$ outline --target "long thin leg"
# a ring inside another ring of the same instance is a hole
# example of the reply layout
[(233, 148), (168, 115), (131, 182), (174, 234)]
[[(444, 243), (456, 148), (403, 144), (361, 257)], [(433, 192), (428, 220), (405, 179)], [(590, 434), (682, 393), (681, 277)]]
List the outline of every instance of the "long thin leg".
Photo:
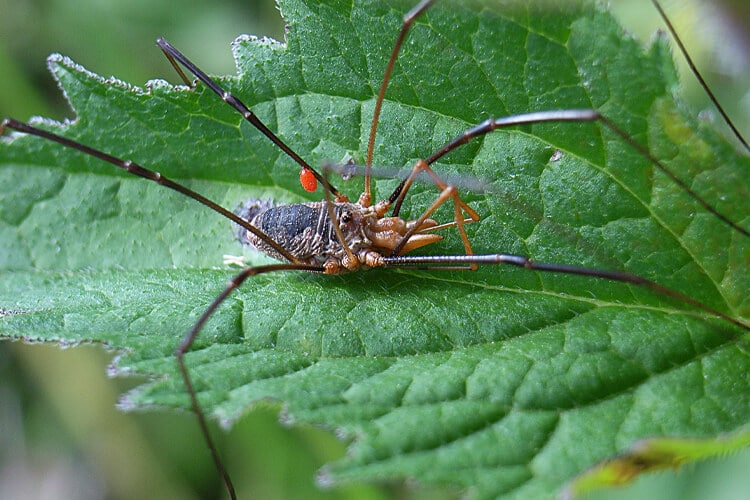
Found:
[(434, 0), (424, 0), (408, 12), (404, 17), (401, 29), (393, 48), (386, 67), (375, 105), (368, 143), (365, 165), (364, 182), (364, 190), (359, 200), (359, 204), (365, 206), (369, 206), (371, 202), (371, 171), (376, 133), (381, 109), (387, 87), (390, 80), (391, 74), (399, 53), (401, 47), (414, 20), (422, 14), (425, 10), (431, 6)]
[(444, 269), (449, 265), (456, 269), (465, 269), (465, 266), (490, 265), (512, 265), (526, 269), (565, 274), (571, 274), (632, 284), (643, 287), (674, 298), (750, 332), (750, 325), (706, 305), (688, 296), (640, 276), (626, 272), (576, 266), (555, 263), (537, 262), (525, 256), (506, 254), (488, 254), (482, 255), (424, 256), (403, 256), (385, 257), (381, 260), (383, 267), (396, 268), (423, 268), (434, 269), (437, 265)]
[(296, 262), (296, 258), (264, 233), (240, 217), (211, 200), (184, 186), (163, 176), (159, 173), (141, 166), (129, 160), (124, 160), (80, 143), (16, 120), (8, 118), (0, 122), (0, 136), (8, 129), (14, 130), (46, 139), (105, 161), (131, 174), (153, 181), (160, 185), (176, 191), (204, 205), (251, 232), (268, 244), (291, 262)]
[(746, 229), (713, 207), (696, 192), (684, 181), (678, 177), (659, 160), (652, 155), (647, 149), (636, 141), (624, 131), (603, 115), (599, 115), (599, 121), (617, 135), (635, 150), (648, 159), (661, 171), (666, 175), (687, 194), (708, 211), (728, 226), (749, 238), (750, 238), (750, 229)]
[[(548, 122), (582, 122), (598, 120), (600, 116), (598, 112), (591, 110), (561, 110), (554, 111), (533, 112), (495, 119), (489, 119), (476, 126), (469, 129), (443, 146), (424, 161), (429, 166), (446, 154), (480, 136), (498, 129), (518, 125)], [(413, 179), (408, 178), (397, 187), (399, 193), (393, 209), (393, 215), (398, 216), (405, 197), (412, 184)]]
[(179, 63), (186, 68), (224, 101), (238, 111), (249, 122), (254, 126), (280, 149), (304, 169), (312, 172), (318, 182), (322, 183), (335, 197), (337, 201), (347, 201), (346, 196), (342, 194), (334, 187), (293, 150), (287, 145), (273, 132), (238, 98), (223, 88), (162, 37), (155, 41), (183, 80), (187, 82), (187, 78), (179, 66)]
[(213, 300), (183, 339), (175, 352), (180, 371), (191, 400), (191, 405), (196, 416), (205, 441), (209, 449), (216, 467), (220, 474), (232, 499), (237, 499), (233, 484), (210, 433), (206, 417), (198, 400), (196, 390), (191, 378), (184, 358), (200, 331), (207, 321), (232, 292), (238, 288), (249, 277), (271, 272), (293, 270), (300, 270), (316, 272), (322, 272), (324, 268), (302, 264), (284, 263), (253, 267), (248, 267), (244, 269), (230, 280), (224, 290)]
[(741, 143), (748, 152), (750, 152), (750, 145), (742, 135), (730, 118), (708, 85), (689, 54), (680, 37), (658, 1), (652, 0), (652, 2), (671, 34), (691, 70), (713, 104), (719, 112), (725, 122), (730, 128), (735, 136)]
[[(476, 126), (467, 130), (438, 150), (425, 160), (428, 166), (451, 151), (479, 136), (486, 134), (498, 129), (512, 126), (550, 122), (599, 122), (618, 136), (637, 152), (647, 159), (704, 208), (728, 226), (745, 236), (750, 238), (750, 230), (744, 228), (712, 206), (675, 174), (663, 163), (652, 155), (647, 149), (635, 140), (605, 116), (594, 110), (579, 109), (575, 110), (546, 111), (534, 112), (487, 120)], [(397, 187), (401, 190), (393, 209), (393, 215), (397, 216), (400, 210), (402, 202), (411, 184)]]
[[(426, 160), (418, 160), (407, 178), (400, 183), (389, 198), (389, 203), (395, 204), (391, 215), (398, 216), (405, 197), (419, 173), (426, 172), (430, 177), (433, 183), (441, 190), (441, 194), (431, 206), (420, 218), (413, 228), (405, 234), (400, 242), (390, 255), (398, 255), (412, 235), (416, 233), (422, 221), (428, 217), (443, 203), (449, 198), (453, 200), (454, 208), (454, 220), (448, 225), (457, 227), (467, 254), (473, 254), (472, 249), (464, 228), (464, 223), (476, 222), (480, 220), (479, 215), (464, 201), (453, 187), (448, 185), (430, 168), (431, 164), (449, 152), (479, 136), (486, 134), (498, 128), (529, 123), (538, 123), (544, 121), (590, 121), (600, 116), (597, 112), (588, 110), (566, 110), (558, 111), (531, 113), (496, 119), (489, 119), (479, 125), (469, 129), (434, 153)], [(468, 215), (468, 219), (464, 219), (464, 211)], [(471, 265), (471, 269), (476, 270), (476, 265)]]
[(160, 185), (174, 190), (201, 203), (211, 209), (250, 231), (272, 247), (291, 262), (246, 268), (232, 278), (221, 294), (215, 298), (185, 336), (175, 352), (177, 363), (187, 390), (202, 433), (216, 466), (232, 499), (236, 498), (235, 490), (209, 431), (206, 417), (198, 401), (196, 391), (185, 362), (184, 358), (203, 326), (225, 299), (249, 277), (271, 272), (290, 270), (302, 270), (312, 272), (325, 272), (322, 267), (296, 263), (296, 259), (285, 249), (261, 231), (240, 217), (194, 191), (163, 176), (159, 173), (141, 166), (129, 160), (124, 160), (72, 140), (13, 119), (4, 119), (0, 124), (0, 135), (9, 129), (43, 138), (89, 155), (109, 163), (132, 174), (152, 181)]
[(152, 181), (162, 186), (172, 189), (197, 201), (257, 235), (291, 262), (246, 268), (231, 279), (222, 293), (214, 299), (186, 335), (175, 352), (179, 368), (200, 427), (215, 464), (232, 499), (236, 498), (234, 487), (219, 455), (208, 428), (206, 417), (198, 401), (195, 388), (184, 360), (186, 354), (205, 323), (230, 294), (249, 277), (271, 272), (290, 270), (302, 270), (312, 272), (324, 272), (324, 268), (295, 262), (295, 258), (285, 249), (261, 231), (240, 217), (194, 191), (155, 172), (128, 160), (124, 160), (69, 139), (13, 119), (4, 119), (0, 124), (0, 136), (8, 129), (40, 137), (79, 151), (109, 163), (132, 174)]

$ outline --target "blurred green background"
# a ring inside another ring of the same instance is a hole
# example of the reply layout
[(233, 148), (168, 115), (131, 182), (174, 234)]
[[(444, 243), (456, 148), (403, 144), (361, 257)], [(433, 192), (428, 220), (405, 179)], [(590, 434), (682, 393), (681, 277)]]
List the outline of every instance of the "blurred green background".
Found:
[[(193, 416), (153, 412), (146, 414), (122, 414), (115, 409), (118, 394), (137, 385), (139, 380), (106, 378), (106, 368), (113, 354), (93, 345), (64, 351), (56, 347), (0, 342), (0, 498), (213, 498), (224, 495)], [(35, 114), (59, 119), (73, 117), (47, 70), (45, 59), (53, 51), (67, 55), (96, 73), (140, 85), (153, 78), (178, 79), (153, 41), (163, 35), (211, 74), (235, 73), (229, 44), (241, 32), (283, 38), (283, 23), (272, 0), (210, 2), (199, 0), (182, 0), (178, 7), (168, 0), (0, 0), (0, 115), (25, 120)], [(277, 422), (278, 407), (268, 407), (246, 417), (228, 433), (216, 432), (240, 492), (262, 498), (433, 498), (452, 494), (405, 485), (369, 485), (322, 491), (315, 486), (315, 474), (323, 464), (345, 454), (345, 445), (323, 431), (310, 428), (286, 428)], [(743, 130), (750, 131), (750, 87), (747, 33), (726, 23), (750, 19), (747, 2), (735, 1), (734, 11), (720, 11), (716, 4), (705, 5), (684, 1), (665, 3), (693, 55), (734, 119)], [(750, 487), (750, 451), (729, 459), (645, 477), (629, 488), (593, 494), (593, 498), (746, 498)], [(611, 3), (626, 26), (645, 42), (661, 24), (648, 0), (616, 0)], [(707, 101), (691, 77), (685, 76), (687, 96), (697, 111), (707, 106)]]

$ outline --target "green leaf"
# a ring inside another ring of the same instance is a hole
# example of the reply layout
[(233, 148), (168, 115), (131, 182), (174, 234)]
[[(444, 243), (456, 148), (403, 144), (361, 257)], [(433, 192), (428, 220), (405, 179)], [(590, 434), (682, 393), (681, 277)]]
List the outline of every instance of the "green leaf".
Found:
[[(712, 437), (740, 429), (750, 418), (750, 365), (741, 329), (676, 300), (636, 287), (588, 278), (488, 267), (475, 272), (376, 270), (331, 278), (294, 272), (257, 276), (232, 295), (208, 323), (187, 358), (205, 412), (229, 425), (265, 398), (282, 402), (290, 420), (324, 425), (354, 440), (350, 455), (325, 469), (322, 482), (407, 478), (459, 486), (479, 495), (549, 496), (587, 469), (649, 436)], [(123, 407), (189, 408), (189, 403), (172, 354), (178, 342), (235, 271), (222, 267), (222, 255), (240, 253), (230, 223), (189, 199), (47, 141), (16, 136), (0, 146), (0, 300), (2, 337), (63, 343), (98, 342), (120, 351), (114, 371), (152, 375), (154, 380), (123, 397)], [(706, 200), (746, 228), (750, 220), (749, 163), (707, 127), (696, 125), (669, 94), (673, 75), (661, 38), (646, 53), (598, 8), (564, 2), (557, 8), (438, 5), (417, 21), (397, 63), (380, 122), (374, 162), (386, 167), (408, 167), (483, 119), (528, 111), (579, 108), (597, 108), (649, 148)], [(750, 241), (711, 215), (618, 138), (592, 123), (527, 126), (491, 134), (450, 153), (435, 168), (442, 176), (480, 181), (483, 188), (463, 195), (484, 219), (468, 229), (476, 253), (520, 253), (538, 260), (629, 271), (670, 287), (747, 324), (750, 320)], [(377, 89), (405, 9), (401, 3), (348, 5), (287, 0), (281, 5), (288, 27), (286, 44), (240, 37), (234, 47), (240, 76), (219, 79), (313, 166), (351, 156), (362, 163)], [(299, 187), (297, 167), (213, 93), (152, 82), (144, 89), (97, 77), (65, 58), (52, 57), (49, 64), (79, 117), (75, 124), (43, 124), (66, 136), (154, 169), (231, 208), (254, 196), (292, 203), (311, 197)], [(414, 218), (435, 198), (435, 188), (421, 184), (415, 188), (402, 215)], [(447, 231), (445, 240), (424, 253), (457, 254), (463, 250), (455, 231)], [(399, 181), (381, 178), (375, 186), (385, 198)], [(354, 199), (362, 187), (357, 180), (342, 187)], [(451, 220), (447, 206), (435, 218)]]

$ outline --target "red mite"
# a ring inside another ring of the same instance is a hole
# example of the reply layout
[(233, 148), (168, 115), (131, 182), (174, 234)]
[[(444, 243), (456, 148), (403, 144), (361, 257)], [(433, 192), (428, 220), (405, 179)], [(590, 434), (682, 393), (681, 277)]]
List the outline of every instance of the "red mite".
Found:
[(314, 174), (311, 170), (303, 167), (300, 171), (300, 182), (302, 186), (306, 191), (310, 192), (314, 192), (317, 188), (317, 181)]

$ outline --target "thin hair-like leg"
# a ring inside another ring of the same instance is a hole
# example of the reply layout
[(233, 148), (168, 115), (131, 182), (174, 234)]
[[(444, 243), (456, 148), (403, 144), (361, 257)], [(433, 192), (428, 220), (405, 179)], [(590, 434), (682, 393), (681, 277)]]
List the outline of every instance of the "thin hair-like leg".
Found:
[(141, 177), (178, 192), (200, 203), (251, 232), (268, 244), (291, 262), (296, 262), (294, 256), (264, 233), (242, 218), (213, 201), (185, 186), (168, 178), (153, 170), (148, 169), (130, 160), (124, 160), (83, 144), (11, 118), (5, 118), (0, 123), (0, 136), (9, 129), (50, 140), (69, 148), (74, 149), (107, 162), (133, 175)]
[[(475, 138), (501, 128), (505, 128), (519, 125), (536, 124), (548, 122), (599, 122), (618, 136), (632, 148), (648, 160), (692, 198), (704, 208), (728, 226), (750, 239), (750, 230), (743, 227), (729, 217), (718, 211), (673, 172), (662, 162), (653, 156), (647, 149), (609, 119), (597, 111), (589, 109), (575, 109), (573, 110), (543, 111), (520, 114), (501, 118), (489, 119), (474, 127), (465, 131), (434, 153), (424, 161), (429, 165), (456, 148), (467, 143)], [(406, 193), (411, 184), (407, 179), (404, 186), (399, 186), (400, 191), (393, 208), (393, 216), (398, 215)]]
[(236, 499), (235, 489), (208, 428), (207, 419), (198, 400), (197, 393), (184, 358), (206, 322), (233, 291), (240, 287), (245, 280), (253, 276), (278, 271), (299, 270), (315, 272), (323, 272), (323, 268), (304, 264), (283, 263), (252, 267), (248, 267), (244, 269), (230, 280), (224, 290), (214, 299), (187, 333), (175, 351), (175, 356), (185, 385), (190, 397), (192, 408), (195, 414), (205, 441), (209, 449), (215, 465), (232, 499)]
[(290, 270), (300, 270), (312, 272), (324, 272), (324, 268), (297, 262), (296, 258), (286, 249), (247, 221), (209, 199), (182, 185), (163, 176), (159, 173), (141, 166), (129, 160), (124, 160), (72, 140), (16, 120), (8, 118), (0, 121), (0, 135), (9, 129), (46, 139), (107, 162), (133, 175), (141, 177), (178, 192), (204, 205), (256, 235), (290, 261), (285, 263), (246, 268), (230, 280), (223, 292), (216, 297), (185, 336), (174, 353), (202, 433), (217, 469), (231, 497), (235, 500), (236, 494), (232, 483), (209, 431), (206, 417), (198, 401), (196, 392), (184, 359), (186, 354), (205, 323), (227, 297), (249, 277), (271, 272)]
[(744, 147), (746, 151), (750, 152), (750, 145), (737, 128), (705, 80), (686, 48), (676, 30), (663, 9), (658, 0), (652, 0), (652, 3), (658, 12), (671, 34), (692, 72), (705, 92), (709, 99), (719, 112), (727, 126), (731, 129), (734, 136)]
[(334, 195), (337, 201), (347, 201), (346, 196), (341, 193), (284, 142), (272, 131), (238, 98), (223, 88), (179, 51), (163, 38), (159, 38), (155, 41), (162, 51), (181, 77), (185, 81), (192, 87), (184, 73), (180, 68), (180, 64), (189, 70), (193, 75), (239, 113), (282, 151), (304, 169), (312, 173), (319, 182)]
[(491, 265), (511, 265), (529, 270), (566, 274), (570, 274), (637, 285), (674, 298), (682, 302), (702, 310), (716, 317), (750, 332), (750, 325), (709, 306), (688, 296), (652, 281), (635, 274), (621, 271), (584, 267), (558, 263), (538, 262), (525, 256), (509, 254), (487, 254), (483, 255), (416, 256), (402, 256), (386, 257), (382, 259), (383, 267), (396, 268), (445, 269), (465, 270), (466, 266)]
[(423, 0), (409, 11), (404, 17), (400, 31), (389, 58), (380, 87), (376, 101), (372, 119), (365, 162), (364, 183), (364, 189), (362, 195), (360, 196), (359, 203), (364, 206), (369, 206), (371, 202), (371, 171), (375, 140), (379, 119), (380, 113), (391, 74), (402, 45), (414, 21), (434, 3), (434, 0)]

